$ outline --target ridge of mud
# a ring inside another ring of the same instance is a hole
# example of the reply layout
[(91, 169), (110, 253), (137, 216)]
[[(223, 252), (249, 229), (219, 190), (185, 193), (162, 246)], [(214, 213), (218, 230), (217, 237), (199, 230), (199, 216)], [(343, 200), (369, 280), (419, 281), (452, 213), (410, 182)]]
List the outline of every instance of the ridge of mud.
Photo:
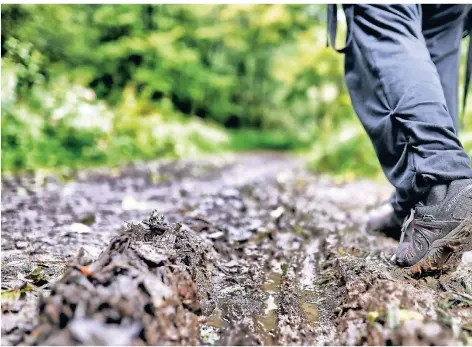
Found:
[(214, 270), (211, 266), (211, 248), (201, 242), (188, 230), (184, 230), (180, 224), (169, 224), (154, 212), (149, 219), (140, 224), (132, 224), (121, 234), (113, 239), (97, 260), (87, 265), (81, 264), (79, 259), (53, 288), (49, 297), (41, 299), (39, 306), (39, 325), (26, 340), (26, 344), (41, 345), (73, 345), (122, 344), (127, 345), (198, 344), (198, 317), (203, 310), (201, 304), (207, 302), (211, 297), (211, 280)]

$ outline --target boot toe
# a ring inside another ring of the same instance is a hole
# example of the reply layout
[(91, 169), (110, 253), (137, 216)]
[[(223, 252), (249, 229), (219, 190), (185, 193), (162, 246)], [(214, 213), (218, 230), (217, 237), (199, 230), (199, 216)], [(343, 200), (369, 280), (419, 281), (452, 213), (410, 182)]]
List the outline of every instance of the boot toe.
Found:
[(403, 243), (399, 245), (395, 253), (395, 263), (400, 267), (409, 267), (415, 264), (414, 250), (413, 249), (410, 243)]

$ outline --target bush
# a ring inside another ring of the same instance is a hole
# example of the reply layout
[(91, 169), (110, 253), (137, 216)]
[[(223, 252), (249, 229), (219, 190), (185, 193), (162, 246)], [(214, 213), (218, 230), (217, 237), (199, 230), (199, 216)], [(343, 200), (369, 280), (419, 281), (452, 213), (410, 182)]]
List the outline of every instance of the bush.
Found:
[(204, 124), (198, 119), (189, 120), (180, 115), (167, 112), (168, 120), (154, 109), (152, 114), (143, 114), (143, 105), (136, 102), (132, 88), (127, 90), (123, 102), (113, 113), (103, 101), (97, 99), (93, 91), (63, 79), (55, 80), (47, 90), (41, 85), (31, 86), (28, 100), (18, 101), (17, 94), (19, 79), (16, 66), (5, 61), (2, 71), (2, 171), (32, 170), (40, 168), (75, 168), (93, 165), (114, 165), (137, 160), (194, 155), (201, 152), (210, 152), (225, 147), (229, 141), (228, 136), (218, 127)]
[[(47, 58), (46, 79), (51, 79), (65, 73), (73, 80), (92, 88), (100, 99), (105, 99), (113, 106), (120, 104), (123, 90), (130, 84), (136, 86), (137, 97), (146, 99), (157, 105), (169, 99), (180, 113), (212, 120), (230, 128), (282, 129), (286, 132), (297, 133), (300, 129), (315, 128), (317, 120), (333, 109), (334, 103), (344, 93), (341, 57), (324, 47), (325, 41), (324, 23), (318, 17), (325, 14), (322, 6), (278, 5), (35, 5), (4, 5), (2, 9), (2, 35), (7, 38), (14, 38), (31, 46)], [(318, 103), (317, 95), (324, 95), (328, 88), (333, 93), (326, 102)], [(9, 53), (13, 48), (7, 44), (1, 50)]]
[[(1, 158), (6, 170), (61, 165), (79, 165), (120, 162), (137, 158), (149, 159), (165, 156), (189, 155), (203, 150), (214, 151), (231, 147), (238, 150), (264, 148), (277, 149), (305, 149), (316, 143), (313, 167), (322, 170), (367, 174), (379, 169), (365, 134), (354, 116), (343, 78), (343, 56), (326, 47), (325, 5), (153, 5), (28, 5), (2, 5), (2, 65), (8, 76), (1, 79), (7, 88), (2, 94), (2, 136), (2, 148), (9, 151)], [(352, 146), (340, 143), (337, 149), (329, 148), (353, 126), (356, 130)], [(472, 108), (469, 100), (467, 119), (469, 133), (463, 132), (465, 146), (471, 151)], [(41, 158), (41, 153), (58, 153), (61, 159)], [(338, 40), (342, 41), (346, 25), (340, 20)]]

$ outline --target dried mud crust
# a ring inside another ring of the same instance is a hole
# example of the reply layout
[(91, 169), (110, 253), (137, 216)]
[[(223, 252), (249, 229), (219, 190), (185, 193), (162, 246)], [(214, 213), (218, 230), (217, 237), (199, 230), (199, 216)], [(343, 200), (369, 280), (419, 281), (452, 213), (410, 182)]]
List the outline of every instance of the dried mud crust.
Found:
[[(36, 249), (16, 247), (12, 237), (1, 244), (9, 251), (2, 259), (2, 282), (7, 283), (5, 289), (19, 289), (18, 295), (5, 304), (2, 296), (2, 335), (2, 344), (115, 344), (121, 341), (131, 344), (281, 345), (381, 344), (470, 344), (472, 292), (470, 255), (466, 256), (455, 273), (412, 278), (388, 262), (396, 243), (392, 240), (364, 232), (365, 211), (390, 195), (390, 187), (367, 181), (338, 182), (308, 173), (295, 158), (269, 154), (255, 154), (237, 157), (228, 165), (216, 165), (214, 170), (201, 170), (202, 178), (176, 168), (176, 181), (172, 179), (173, 163), (167, 163), (168, 181), (138, 179), (153, 176), (153, 169), (136, 167), (118, 177), (107, 177), (107, 172), (80, 179), (82, 191), (73, 193), (72, 197), (86, 197), (95, 218), (89, 233), (77, 235), (49, 233), (50, 223), (44, 229), (30, 214), (39, 209), (31, 200), (47, 197), (49, 216), (59, 211), (64, 216), (54, 222), (53, 230), (58, 231), (75, 219), (73, 214), (64, 213), (62, 201), (53, 201), (52, 196), (76, 183), (57, 185), (54, 190), (42, 189), (19, 202), (8, 196), (6, 218), (2, 212), (2, 221), (14, 230), (15, 242), (23, 242), (26, 235), (40, 244)], [(148, 209), (120, 211), (120, 199), (131, 192), (148, 203)], [(120, 232), (119, 222), (125, 216), (127, 221), (145, 220)], [(38, 234), (24, 231), (36, 228), (45, 231), (50, 239), (48, 244)], [(16, 215), (32, 223), (24, 229), (14, 219)], [(23, 268), (14, 262), (26, 258), (30, 265)], [(90, 244), (103, 250), (100, 255), (91, 253)], [(103, 199), (103, 186), (113, 187)], [(55, 245), (62, 248), (60, 256), (53, 252)], [(82, 246), (84, 257), (74, 257)], [(36, 297), (40, 292), (44, 296), (38, 306)], [(20, 278), (14, 277), (15, 271), (25, 274)]]

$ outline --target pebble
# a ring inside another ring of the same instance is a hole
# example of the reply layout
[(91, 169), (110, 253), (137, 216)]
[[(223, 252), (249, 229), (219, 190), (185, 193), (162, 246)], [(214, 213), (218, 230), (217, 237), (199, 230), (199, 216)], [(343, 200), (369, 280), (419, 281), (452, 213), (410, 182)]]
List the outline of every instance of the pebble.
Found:
[(80, 223), (74, 223), (69, 226), (69, 231), (74, 233), (83, 234), (87, 234), (91, 232), (91, 228), (88, 226), (84, 224)]
[(27, 247), (28, 246), (28, 242), (26, 241), (16, 241), (15, 243), (15, 247), (18, 249), (23, 249)]

